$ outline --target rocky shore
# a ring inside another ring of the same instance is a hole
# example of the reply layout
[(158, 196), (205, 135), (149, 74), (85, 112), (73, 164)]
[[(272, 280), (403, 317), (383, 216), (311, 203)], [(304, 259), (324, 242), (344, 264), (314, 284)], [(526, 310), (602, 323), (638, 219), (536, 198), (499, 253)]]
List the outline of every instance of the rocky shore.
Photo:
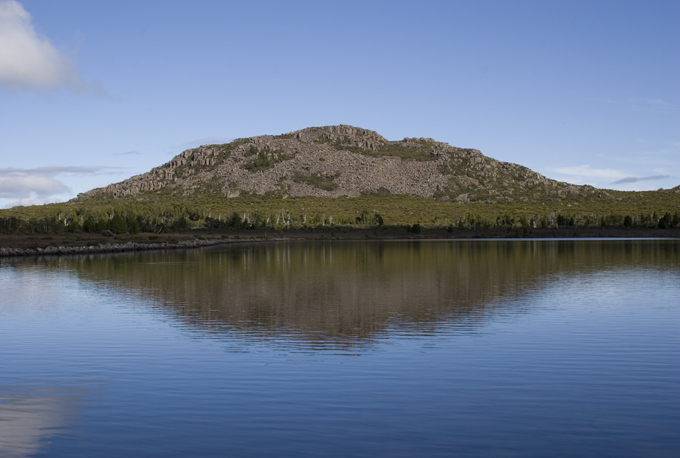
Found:
[(483, 239), (610, 238), (663, 238), (680, 240), (680, 228), (667, 229), (645, 228), (630, 229), (618, 228), (538, 229), (530, 231), (501, 229), (473, 230), (459, 230), (449, 231), (444, 228), (425, 228), (419, 233), (407, 232), (404, 228), (395, 227), (380, 229), (356, 229), (338, 228), (322, 230), (265, 231), (261, 230), (236, 232), (232, 233), (206, 232), (199, 235), (191, 233), (122, 235), (113, 237), (97, 234), (85, 237), (81, 234), (62, 234), (49, 236), (33, 235), (0, 235), (0, 258), (17, 257), (75, 255), (140, 251), (190, 249), (236, 243), (295, 240), (356, 240)]
[(212, 239), (208, 240), (190, 239), (174, 243), (169, 243), (165, 242), (157, 243), (141, 243), (137, 242), (117, 243), (110, 243), (94, 245), (76, 246), (51, 246), (31, 248), (7, 247), (0, 247), (0, 257), (36, 256), (57, 255), (70, 255), (135, 251), (178, 249), (187, 249), (211, 246), (228, 243), (242, 242), (249, 241), (246, 239), (241, 240), (227, 239)]

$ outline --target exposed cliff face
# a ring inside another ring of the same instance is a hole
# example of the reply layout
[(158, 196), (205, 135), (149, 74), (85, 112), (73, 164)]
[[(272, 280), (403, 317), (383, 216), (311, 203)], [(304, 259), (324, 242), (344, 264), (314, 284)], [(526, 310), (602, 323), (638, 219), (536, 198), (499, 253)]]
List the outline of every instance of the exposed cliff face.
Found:
[(243, 193), (263, 194), (270, 193), (280, 196), (354, 197), (363, 194), (394, 194), (413, 195), (466, 202), (473, 201), (496, 202), (533, 202), (580, 199), (612, 199), (607, 192), (587, 186), (577, 186), (551, 180), (520, 165), (497, 161), (485, 156), (478, 150), (458, 148), (426, 138), (406, 138), (400, 141), (389, 141), (375, 132), (346, 125), (314, 127), (278, 136), (262, 136), (236, 140), (226, 145), (207, 145), (182, 152), (167, 163), (144, 174), (79, 195), (78, 200), (97, 196), (124, 197), (160, 193), (183, 196), (199, 193), (235, 197)]

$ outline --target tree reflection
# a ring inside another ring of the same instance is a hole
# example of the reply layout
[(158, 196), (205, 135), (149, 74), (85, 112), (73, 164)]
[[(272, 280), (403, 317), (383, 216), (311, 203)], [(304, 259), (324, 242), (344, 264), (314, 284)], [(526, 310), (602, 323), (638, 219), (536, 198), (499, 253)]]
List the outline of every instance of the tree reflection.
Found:
[(648, 265), (657, 268), (678, 268), (680, 245), (677, 241), (592, 240), (588, 241), (520, 241), (307, 242), (282, 242), (232, 245), (200, 250), (97, 255), (43, 260), (49, 265), (74, 271), (82, 278), (152, 300), (186, 325), (198, 327), (206, 332), (240, 332), (255, 336), (284, 336), (311, 342), (338, 341), (355, 342), (374, 338), (389, 329), (401, 326), (424, 331), (443, 325), (460, 325), (467, 330), (474, 330), (475, 324), (502, 310), (522, 311), (515, 299), (550, 282), (554, 275), (586, 274), (595, 270)]

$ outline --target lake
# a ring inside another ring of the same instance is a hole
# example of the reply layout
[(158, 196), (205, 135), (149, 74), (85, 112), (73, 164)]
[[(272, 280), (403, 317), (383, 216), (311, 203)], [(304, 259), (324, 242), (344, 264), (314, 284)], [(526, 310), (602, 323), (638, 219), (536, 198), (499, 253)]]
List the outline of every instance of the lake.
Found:
[(534, 457), (556, 456), (675, 457), (680, 447), (680, 240), (534, 240), (424, 241), (339, 241), (243, 243), (195, 250), (0, 260), (0, 457), (238, 456), (333, 457), (465, 456)]

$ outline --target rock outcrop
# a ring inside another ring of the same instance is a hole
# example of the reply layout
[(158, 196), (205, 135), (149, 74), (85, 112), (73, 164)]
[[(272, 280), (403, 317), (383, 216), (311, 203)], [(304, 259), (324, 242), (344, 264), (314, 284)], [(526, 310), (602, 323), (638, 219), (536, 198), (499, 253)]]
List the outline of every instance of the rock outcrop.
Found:
[(244, 193), (290, 197), (312, 196), (336, 198), (342, 196), (354, 197), (367, 194), (386, 195), (393, 194), (412, 195), (465, 202), (537, 202), (582, 199), (613, 199), (607, 192), (588, 186), (578, 186), (551, 180), (523, 166), (494, 160), (473, 149), (459, 148), (427, 138), (406, 138), (400, 141), (389, 141), (375, 132), (346, 125), (313, 127), (277, 136), (261, 136), (237, 140), (225, 145), (207, 145), (184, 151), (168, 162), (144, 174), (81, 194), (77, 199), (82, 200), (94, 197), (111, 197), (115, 198), (161, 194), (184, 196), (198, 194), (211, 194), (227, 197), (236, 197)]

